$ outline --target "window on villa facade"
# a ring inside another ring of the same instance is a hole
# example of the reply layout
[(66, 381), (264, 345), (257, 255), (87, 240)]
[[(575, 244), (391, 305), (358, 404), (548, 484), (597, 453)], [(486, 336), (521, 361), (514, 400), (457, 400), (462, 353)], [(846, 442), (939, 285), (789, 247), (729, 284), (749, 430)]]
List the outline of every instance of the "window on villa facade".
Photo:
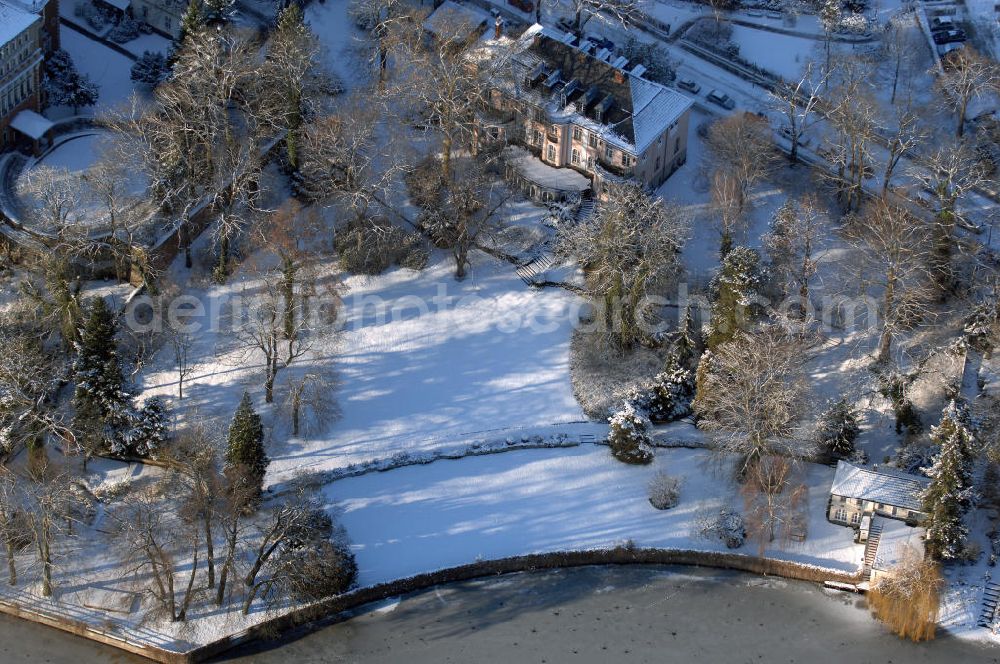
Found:
[(836, 510), (834, 516), (835, 520), (842, 521), (847, 521), (847, 511), (841, 508)]
[(609, 146), (605, 146), (605, 157), (608, 162), (613, 162), (614, 150)]
[(679, 150), (680, 144), (680, 137), (678, 136), (679, 137), (675, 137), (674, 144), (674, 148), (673, 152), (676, 154)]
[(577, 165), (580, 163), (580, 155), (578, 149), (573, 149), (571, 155), (572, 164)]
[(594, 158), (590, 155), (587, 159), (587, 163), (586, 165), (587, 169), (592, 171), (594, 168)]
[(537, 130), (533, 130), (532, 135), (532, 144), (539, 146), (542, 144), (542, 136), (541, 132)]
[(851, 524), (858, 524), (860, 521), (860, 517), (861, 517), (860, 513), (856, 512), (855, 512), (851, 514), (850, 520)]
[(547, 151), (547, 156), (549, 161), (555, 161), (556, 155), (554, 146), (550, 145), (549, 144)]
[(589, 141), (590, 147), (595, 148), (598, 146), (598, 142), (597, 137), (595, 134), (590, 134), (589, 139)]
[(623, 153), (622, 158), (622, 165), (625, 167), (630, 167), (633, 163), (631, 156)]
[(578, 128), (579, 127), (574, 127), (573, 132), (573, 137), (575, 141), (583, 141), (583, 134), (582, 129)]

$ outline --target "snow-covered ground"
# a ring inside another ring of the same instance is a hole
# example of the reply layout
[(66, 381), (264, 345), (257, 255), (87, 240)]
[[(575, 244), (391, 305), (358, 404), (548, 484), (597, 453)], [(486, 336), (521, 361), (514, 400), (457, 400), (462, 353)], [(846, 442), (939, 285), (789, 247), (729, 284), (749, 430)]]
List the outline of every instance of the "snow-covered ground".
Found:
[(125, 103), (134, 90), (134, 85), (130, 78), (130, 73), (133, 62), (123, 55), (69, 28), (63, 28), (61, 34), (62, 48), (68, 52), (79, 71), (89, 76), (99, 87), (99, 96), (97, 108), (93, 109), (96, 113), (102, 108), (107, 109)]
[[(551, 551), (607, 548), (631, 542), (640, 547), (726, 551), (724, 544), (694, 536), (691, 529), (700, 512), (730, 504), (740, 507), (740, 497), (730, 495), (730, 484), (705, 450), (658, 450), (653, 465), (632, 467), (614, 459), (606, 446), (586, 445), (571, 449), (518, 451), (401, 469), (337, 481), (324, 490), (355, 547), (362, 584), (379, 582), (484, 559)], [(864, 547), (853, 543), (853, 530), (828, 523), (825, 513), (833, 469), (812, 465), (807, 469), (810, 489), (808, 539), (767, 549), (768, 556), (854, 573), (859, 567)], [(662, 471), (682, 478), (680, 505), (668, 511), (658, 511), (648, 503), (647, 484), (654, 474)], [(749, 540), (739, 551), (755, 555), (757, 544)]]
[[(316, 349), (308, 369), (333, 364), (340, 382), (335, 394), (344, 416), (310, 438), (284, 438), (282, 424), (276, 424), (271, 444), (271, 477), (275, 482), (300, 472), (328, 470), (403, 453), (415, 455), (445, 446), (507, 436), (503, 430), (512, 429), (518, 437), (540, 426), (550, 433), (555, 425), (586, 419), (572, 395), (569, 378), (569, 338), (582, 301), (560, 289), (533, 290), (520, 281), (512, 266), (477, 253), (467, 280), (455, 282), (453, 262), (445, 253), (437, 253), (422, 273), (396, 268), (378, 277), (349, 276), (342, 284), (341, 332)], [(207, 330), (197, 336), (192, 356), (198, 358), (197, 370), (187, 383), (185, 399), (177, 401), (173, 351), (165, 347), (140, 378), (144, 396), (162, 394), (173, 400), (172, 410), (180, 423), (193, 416), (228, 420), (244, 388), (259, 394), (263, 374), (256, 359), (250, 360), (229, 335)], [(208, 309), (223, 310), (230, 298), (256, 286), (252, 274), (239, 276), (232, 284), (197, 293)], [(279, 400), (282, 380), (288, 375), (279, 375)]]

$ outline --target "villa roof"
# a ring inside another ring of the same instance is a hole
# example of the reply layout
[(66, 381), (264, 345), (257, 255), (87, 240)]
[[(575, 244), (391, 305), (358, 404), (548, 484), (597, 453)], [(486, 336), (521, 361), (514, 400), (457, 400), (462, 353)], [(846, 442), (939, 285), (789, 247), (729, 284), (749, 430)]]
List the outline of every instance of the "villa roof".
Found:
[(26, 30), (34, 23), (39, 20), (39, 16), (18, 4), (4, 0), (0, 0), (0, 46), (6, 44), (14, 39)]
[(864, 469), (843, 461), (839, 461), (831, 488), (831, 494), (848, 498), (860, 499), (918, 511), (922, 509), (920, 495), (929, 483), (928, 479), (912, 475)]
[(612, 54), (572, 35), (536, 24), (528, 29), (521, 38), (522, 48), (514, 57), (515, 73), (527, 94), (559, 107), (556, 116), (569, 114), (597, 127), (607, 127), (605, 139), (628, 146), (641, 154), (668, 127), (675, 122), (693, 105), (693, 101), (684, 95), (660, 84), (640, 77), (644, 69), (640, 66), (631, 67), (626, 59)]

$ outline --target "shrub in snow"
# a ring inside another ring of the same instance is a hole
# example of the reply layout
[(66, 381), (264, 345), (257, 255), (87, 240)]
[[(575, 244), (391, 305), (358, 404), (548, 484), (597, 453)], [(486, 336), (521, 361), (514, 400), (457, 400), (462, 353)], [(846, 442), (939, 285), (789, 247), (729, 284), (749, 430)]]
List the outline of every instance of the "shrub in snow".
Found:
[(707, 539), (718, 539), (724, 542), (727, 548), (734, 549), (741, 547), (745, 541), (746, 535), (746, 525), (743, 516), (733, 508), (726, 506), (717, 511), (713, 510), (704, 513), (696, 517), (695, 529), (698, 536)]
[(680, 485), (680, 479), (661, 472), (655, 475), (650, 482), (648, 488), (650, 502), (656, 509), (663, 510), (669, 509), (674, 507), (679, 503)]
[(687, 416), (692, 412), (691, 406), (694, 395), (694, 378), (691, 372), (680, 365), (676, 356), (672, 354), (668, 359), (666, 369), (656, 376), (650, 391), (647, 406), (650, 419), (656, 423), (665, 423), (674, 421)]
[(351, 223), (337, 232), (334, 243), (339, 255), (341, 267), (346, 271), (354, 274), (379, 275), (394, 264), (400, 264), (405, 260), (411, 269), (421, 269), (426, 263), (424, 256), (426, 252), (418, 238), (408, 234), (385, 219), (370, 219)]
[(131, 80), (150, 89), (154, 88), (168, 78), (170, 71), (166, 61), (166, 57), (161, 53), (157, 52), (145, 51), (132, 66), (130, 74)]
[(643, 464), (651, 462), (654, 456), (653, 449), (648, 433), (648, 420), (638, 412), (633, 404), (626, 401), (622, 408), (609, 418), (610, 427), (609, 442), (613, 455), (618, 459), (626, 463)]
[(895, 428), (898, 435), (905, 429), (909, 435), (915, 435), (923, 432), (923, 426), (918, 412), (906, 393), (913, 378), (902, 375), (895, 370), (879, 375), (879, 393), (890, 402), (895, 415)]
[(817, 432), (818, 441), (832, 458), (851, 459), (855, 452), (855, 442), (860, 432), (858, 411), (848, 401), (846, 397), (831, 403), (821, 416)]
[(89, 0), (79, 0), (74, 9), (74, 15), (86, 21), (95, 30), (100, 31), (104, 29), (108, 22), (106, 15)]
[(126, 43), (139, 37), (139, 24), (128, 16), (123, 16), (115, 27), (110, 30), (107, 36), (110, 40), (116, 43)]
[(356, 580), (358, 570), (354, 555), (348, 547), (334, 543), (328, 540), (322, 540), (312, 544), (291, 550), (283, 558), (284, 577), (288, 580), (289, 592), (292, 597), (301, 601), (314, 601), (342, 593), (350, 589)]

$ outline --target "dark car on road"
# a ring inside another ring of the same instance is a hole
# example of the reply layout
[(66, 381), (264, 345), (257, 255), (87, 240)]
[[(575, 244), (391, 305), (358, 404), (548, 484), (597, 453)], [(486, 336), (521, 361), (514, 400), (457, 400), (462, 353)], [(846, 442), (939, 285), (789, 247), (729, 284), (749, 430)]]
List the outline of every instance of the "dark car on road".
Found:
[(956, 29), (952, 30), (945, 30), (932, 33), (935, 44), (945, 44), (959, 42), (964, 42), (966, 39), (966, 34), (963, 30)]

